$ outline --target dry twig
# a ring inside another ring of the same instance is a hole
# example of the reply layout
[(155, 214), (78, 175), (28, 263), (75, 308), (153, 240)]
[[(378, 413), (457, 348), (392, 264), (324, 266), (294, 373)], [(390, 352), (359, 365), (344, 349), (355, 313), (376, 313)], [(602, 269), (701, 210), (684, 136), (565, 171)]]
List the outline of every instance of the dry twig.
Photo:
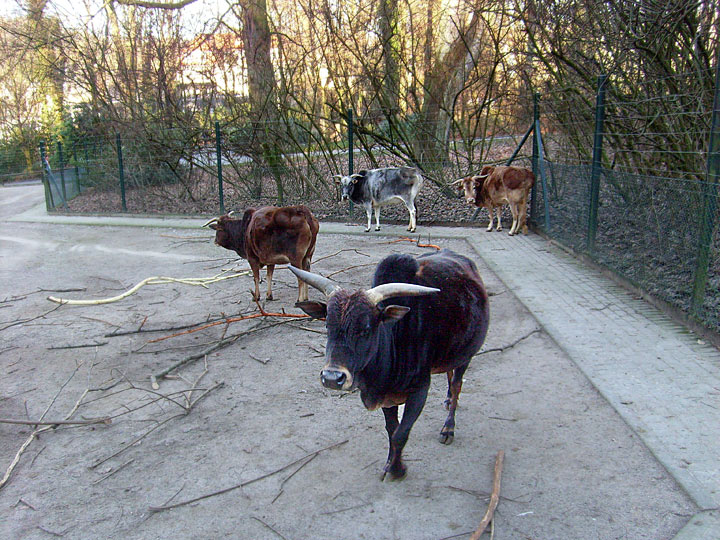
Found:
[(228, 324), (241, 321), (254, 319), (264, 317), (278, 317), (283, 318), (306, 319), (311, 318), (307, 315), (303, 314), (273, 313), (264, 311), (262, 307), (258, 304), (260, 311), (260, 313), (231, 318), (227, 318), (210, 323), (199, 327), (147, 341), (150, 343), (155, 343), (175, 337), (183, 335), (189, 334), (222, 324)]
[(434, 244), (420, 244), (420, 236), (416, 239), (411, 238), (407, 237), (402, 237), (398, 239), (386, 243), (396, 243), (404, 241), (414, 243), (417, 247), (426, 248), (433, 248), (440, 251), (441, 247)]
[(226, 271), (209, 278), (175, 278), (160, 276), (155, 276), (144, 279), (133, 287), (121, 294), (110, 298), (90, 300), (78, 300), (66, 299), (50, 296), (46, 299), (60, 304), (77, 305), (97, 305), (115, 302), (123, 299), (133, 294), (142, 287), (148, 285), (174, 283), (179, 283), (188, 285), (201, 286), (207, 288), (208, 284), (245, 275), (249, 272), (240, 272), (226, 275)]
[(25, 319), (21, 319), (8, 324), (0, 329), (0, 331), (5, 330), (11, 327), (33, 321), (37, 319), (42, 318), (51, 313), (60, 307), (59, 305), (37, 316)]
[(474, 356), (478, 356), (492, 352), (502, 352), (513, 347), (522, 341), (528, 338), (534, 334), (539, 332), (542, 330), (537, 328), (507, 345), (484, 350), (479, 352)]
[(298, 459), (275, 470), (257, 477), (226, 488), (191, 499), (174, 504), (159, 506), (153, 506), (149, 507), (149, 511), (156, 512), (171, 509), (190, 504), (218, 495), (224, 494), (262, 480), (289, 468), (296, 464), (301, 462), (324, 451), (338, 447), (348, 442), (347, 440), (337, 443), (307, 454)]
[(478, 540), (482, 535), (490, 522), (492, 521), (494, 513), (499, 501), (499, 495), (501, 483), (501, 478), (504, 456), (504, 451), (500, 450), (496, 455), (494, 471), (493, 487), (488, 508), (476, 531), (471, 535), (470, 540)]

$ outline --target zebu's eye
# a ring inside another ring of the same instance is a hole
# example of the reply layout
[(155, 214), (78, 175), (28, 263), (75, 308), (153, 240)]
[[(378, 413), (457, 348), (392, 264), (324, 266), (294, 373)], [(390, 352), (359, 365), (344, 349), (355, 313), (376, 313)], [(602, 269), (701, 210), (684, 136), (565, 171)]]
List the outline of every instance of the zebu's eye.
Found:
[(371, 334), (372, 333), (372, 329), (368, 324), (367, 326), (361, 327), (358, 332), (359, 336), (364, 339), (368, 338)]

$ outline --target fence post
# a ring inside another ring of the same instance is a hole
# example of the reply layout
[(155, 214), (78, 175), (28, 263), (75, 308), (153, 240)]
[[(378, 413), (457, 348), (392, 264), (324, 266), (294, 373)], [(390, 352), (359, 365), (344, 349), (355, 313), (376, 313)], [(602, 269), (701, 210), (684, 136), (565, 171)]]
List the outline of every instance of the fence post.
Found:
[(712, 122), (709, 142), (706, 173), (702, 196), (704, 209), (702, 213), (695, 272), (691, 302), (691, 314), (698, 316), (701, 312), (704, 301), (709, 269), (711, 246), (713, 239), (713, 235), (718, 219), (718, 187), (720, 183), (720, 47), (718, 47), (719, 54), (716, 67)]
[(222, 146), (221, 134), (219, 122), (215, 120), (216, 157), (217, 163), (218, 187), (219, 201), (220, 213), (225, 214), (223, 183), (222, 168), (222, 156), (221, 152)]
[(61, 183), (63, 202), (67, 202), (66, 186), (65, 182), (64, 165), (65, 167), (62, 146), (62, 142), (58, 140), (57, 144), (59, 165), (60, 169)]
[[(533, 120), (532, 127), (533, 131), (532, 152), (532, 170), (537, 180), (538, 175), (538, 151), (537, 138), (538, 134), (534, 130), (535, 126), (539, 123), (539, 102), (540, 94), (536, 92), (533, 96)], [(537, 181), (533, 185), (531, 189), (530, 222), (536, 225), (537, 221)]]
[(73, 146), (73, 153), (74, 167), (76, 183), (76, 189), (78, 195), (80, 192), (80, 177), (79, 166), (77, 156), (77, 141)]
[[(347, 112), (348, 134), (348, 175), (351, 176), (354, 172), (354, 144), (353, 140), (354, 132), (354, 127), (353, 110), (351, 107)], [(351, 199), (349, 206), (349, 211), (350, 215), (352, 215), (354, 207), (353, 201)]]
[(121, 195), (122, 211), (127, 213), (126, 198), (125, 194), (124, 171), (123, 161), (122, 144), (121, 135), (118, 133), (116, 136), (116, 142), (118, 161), (119, 181), (120, 185)]
[(545, 154), (543, 144), (539, 119), (536, 120), (534, 129), (536, 136), (536, 142), (538, 158), (537, 164), (543, 192), (544, 212), (544, 222), (545, 232), (549, 234), (551, 225), (550, 220), (550, 215), (549, 192), (547, 178), (545, 171), (544, 156)]
[(89, 156), (88, 145), (86, 141), (83, 145), (84, 156), (85, 160), (85, 177), (86, 179), (90, 177), (90, 167)]
[(600, 75), (597, 79), (597, 86), (595, 116), (594, 141), (590, 185), (590, 190), (589, 211), (587, 233), (586, 248), (589, 253), (593, 253), (595, 249), (599, 200), (600, 180), (604, 124), (605, 114), (605, 90), (607, 75)]
[(46, 149), (46, 145), (45, 141), (40, 141), (41, 172), (41, 178), (44, 184), (46, 205), (46, 210), (49, 211), (53, 210), (55, 206), (53, 197), (52, 190), (49, 179), (45, 171), (45, 165), (47, 158)]

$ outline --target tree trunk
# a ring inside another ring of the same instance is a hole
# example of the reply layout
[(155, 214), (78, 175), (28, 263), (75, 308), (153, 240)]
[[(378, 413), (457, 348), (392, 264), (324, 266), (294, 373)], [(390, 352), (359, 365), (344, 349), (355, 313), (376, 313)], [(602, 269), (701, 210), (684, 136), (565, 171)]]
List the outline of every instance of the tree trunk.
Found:
[[(458, 69), (462, 66), (469, 47), (473, 44), (480, 19), (477, 12), (473, 12), (472, 18), (466, 29), (461, 30), (449, 48), (441, 58), (436, 54), (432, 54), (435, 60), (431, 66), (426, 66), (424, 99), (420, 114), (417, 147), (417, 154), (422, 163), (431, 168), (441, 165), (446, 160), (447, 129), (441, 112), (447, 110), (446, 101), (446, 92)], [(426, 48), (426, 59), (428, 53)]]
[(277, 88), (270, 51), (271, 47), (271, 35), (268, 21), (266, 0), (243, 0), (240, 2), (242, 9), (242, 35), (245, 53), (248, 81), (248, 96), (250, 108), (250, 119), (253, 125), (253, 139), (259, 142), (262, 160), (273, 176), (276, 184), (278, 205), (284, 205), (283, 164), (281, 156), (281, 149), (277, 142), (278, 138), (274, 133), (280, 126), (280, 118), (276, 102)]

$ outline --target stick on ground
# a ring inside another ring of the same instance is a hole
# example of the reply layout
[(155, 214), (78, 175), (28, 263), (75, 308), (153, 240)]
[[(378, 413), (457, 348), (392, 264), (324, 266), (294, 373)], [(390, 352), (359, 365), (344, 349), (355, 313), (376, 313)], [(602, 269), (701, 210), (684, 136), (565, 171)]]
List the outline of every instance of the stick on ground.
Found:
[(493, 487), (488, 508), (476, 531), (471, 535), (470, 540), (478, 540), (482, 535), (490, 522), (492, 521), (494, 513), (499, 501), (499, 495), (501, 483), (501, 478), (504, 456), (504, 451), (500, 450), (497, 454), (495, 461)]
[(172, 504), (160, 506), (152, 506), (148, 508), (152, 512), (156, 512), (164, 510), (171, 509), (190, 504), (218, 495), (220, 495), (236, 489), (241, 488), (269, 477), (283, 471), (304, 460), (310, 457), (314, 457), (322, 452), (338, 447), (348, 442), (347, 438), (346, 440), (331, 445), (310, 453), (298, 459), (275, 470), (257, 477), (229, 487), (188, 500)]

